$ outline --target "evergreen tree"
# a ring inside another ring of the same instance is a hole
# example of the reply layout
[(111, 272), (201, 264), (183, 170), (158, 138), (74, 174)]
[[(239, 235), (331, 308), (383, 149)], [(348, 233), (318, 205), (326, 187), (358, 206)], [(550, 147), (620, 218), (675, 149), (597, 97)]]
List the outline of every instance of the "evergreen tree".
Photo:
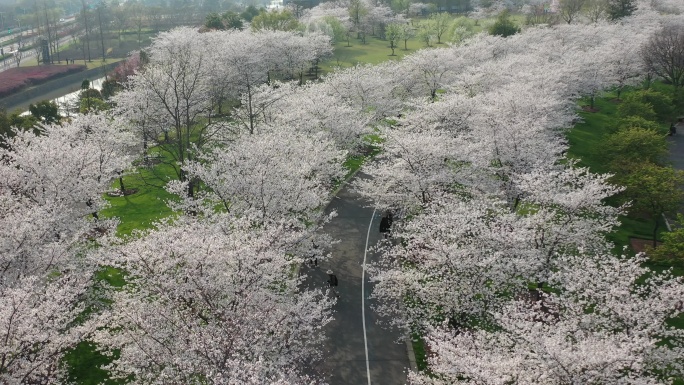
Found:
[(637, 8), (636, 0), (609, 0), (607, 4), (607, 11), (608, 15), (611, 20), (616, 20), (628, 16), (632, 15)]

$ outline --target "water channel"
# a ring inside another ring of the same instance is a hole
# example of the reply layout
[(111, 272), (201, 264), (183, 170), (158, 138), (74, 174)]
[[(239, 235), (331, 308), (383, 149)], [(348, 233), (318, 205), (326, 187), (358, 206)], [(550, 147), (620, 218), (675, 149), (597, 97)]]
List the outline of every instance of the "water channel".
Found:
[[(81, 83), (79, 82), (66, 86), (52, 89), (49, 91), (42, 93), (38, 96), (24, 100), (20, 103), (8, 106), (7, 107), (7, 111), (12, 111), (19, 110), (23, 111), (22, 115), (27, 114), (29, 105), (37, 103), (43, 100), (49, 100), (55, 102), (59, 108), (59, 113), (63, 116), (73, 115), (78, 103), (78, 95), (81, 91)], [(102, 77), (90, 81), (90, 88), (102, 90), (102, 83), (106, 79)], [(71, 111), (67, 111), (66, 107), (71, 108)]]
[[(29, 104), (38, 102), (46, 99), (55, 102), (58, 106), (60, 115), (68, 117), (77, 114), (79, 95), (81, 91), (80, 84), (78, 86), (73, 85), (52, 90), (45, 94), (31, 100), (26, 101), (20, 108), (23, 112), (22, 115), (29, 114), (28, 109)], [(103, 77), (91, 81), (90, 88), (101, 90), (105, 78)]]

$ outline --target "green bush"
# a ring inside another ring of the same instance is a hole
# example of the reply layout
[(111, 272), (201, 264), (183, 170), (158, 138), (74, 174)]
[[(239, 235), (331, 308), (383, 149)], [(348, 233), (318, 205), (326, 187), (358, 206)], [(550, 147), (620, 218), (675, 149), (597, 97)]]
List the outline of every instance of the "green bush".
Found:
[(510, 19), (510, 14), (508, 10), (504, 10), (497, 18), (496, 22), (490, 27), (489, 32), (492, 35), (496, 35), (506, 37), (513, 35), (520, 32), (520, 28)]
[(643, 117), (637, 116), (632, 115), (632, 116), (623, 117), (618, 119), (615, 123), (613, 130), (615, 132), (625, 128), (639, 128), (656, 132), (664, 133), (660, 124), (654, 121), (645, 119)]
[(644, 119), (648, 121), (657, 121), (657, 115), (654, 110), (652, 104), (646, 103), (631, 95), (628, 95), (619, 106), (617, 110), (618, 116), (622, 118), (629, 117), (639, 117)]
[(655, 120), (662, 122), (670, 122), (674, 117), (673, 99), (669, 96), (661, 92), (650, 89), (644, 89), (633, 92), (627, 95), (626, 100), (634, 100), (651, 106), (656, 116)]
[(619, 173), (627, 173), (637, 165), (643, 163), (652, 163), (662, 165), (667, 157), (669, 153), (667, 142), (664, 135), (649, 129), (634, 127), (625, 127), (612, 134), (607, 136), (601, 147), (603, 156), (612, 171)]

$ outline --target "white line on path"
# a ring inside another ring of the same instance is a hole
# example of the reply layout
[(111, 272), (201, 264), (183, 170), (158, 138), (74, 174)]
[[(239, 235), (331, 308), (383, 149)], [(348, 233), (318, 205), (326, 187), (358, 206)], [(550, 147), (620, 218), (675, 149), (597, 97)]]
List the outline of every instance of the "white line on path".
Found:
[(364, 290), (365, 282), (366, 258), (367, 254), (369, 239), (370, 232), (375, 214), (377, 210), (374, 209), (369, 225), (367, 235), (366, 243), (364, 251), (364, 256), (362, 268), (362, 280), (361, 285), (362, 291), (362, 318), (365, 350), (366, 362), (368, 385), (371, 385), (371, 381), (369, 365), (369, 359), (366, 328), (365, 315), (365, 288)]

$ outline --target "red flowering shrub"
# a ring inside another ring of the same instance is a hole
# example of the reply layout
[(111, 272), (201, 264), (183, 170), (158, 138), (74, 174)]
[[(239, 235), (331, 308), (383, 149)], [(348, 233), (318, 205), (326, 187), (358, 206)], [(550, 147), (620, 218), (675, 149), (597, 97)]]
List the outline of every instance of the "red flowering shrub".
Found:
[(54, 78), (81, 71), (87, 68), (83, 65), (42, 65), (40, 66), (11, 68), (7, 70), (0, 72), (0, 97), (4, 97), (19, 91), (27, 86), (43, 83)]
[(112, 76), (117, 82), (121, 84), (127, 81), (128, 77), (132, 76), (135, 72), (141, 68), (142, 64), (139, 50), (129, 55), (128, 59), (119, 64), (113, 71)]

